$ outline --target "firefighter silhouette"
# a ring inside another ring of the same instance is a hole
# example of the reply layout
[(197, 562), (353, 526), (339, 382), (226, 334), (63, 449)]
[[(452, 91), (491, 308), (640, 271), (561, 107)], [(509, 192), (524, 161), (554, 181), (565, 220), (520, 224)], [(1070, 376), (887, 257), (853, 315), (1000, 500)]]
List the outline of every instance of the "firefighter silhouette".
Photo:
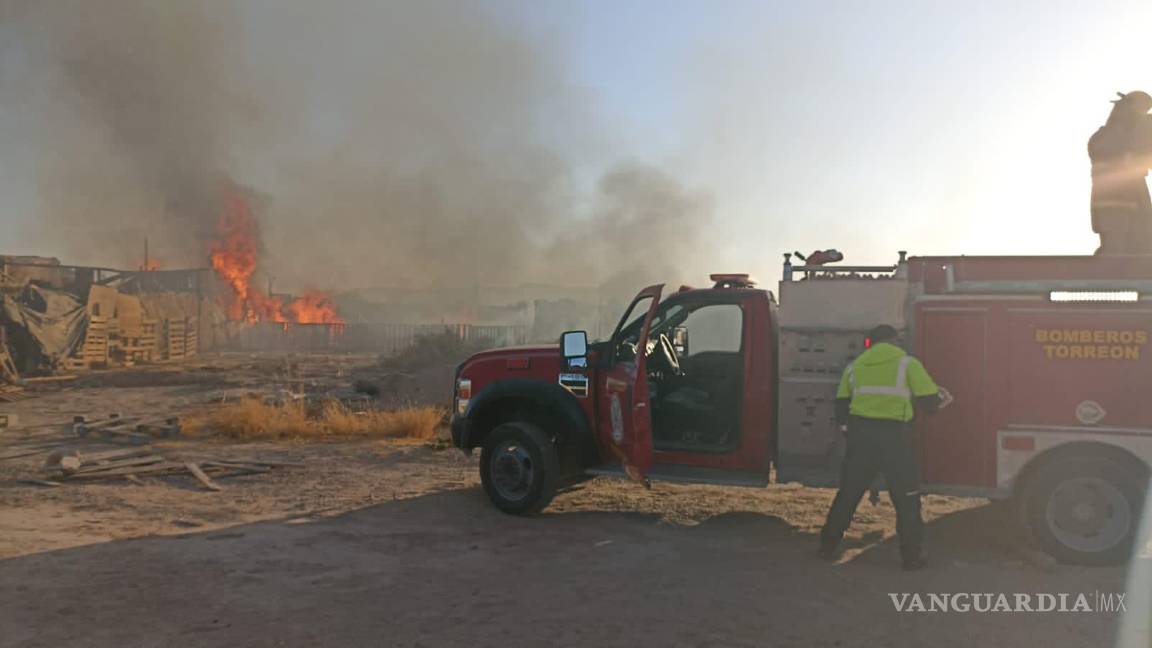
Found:
[(1098, 129), (1089, 140), (1088, 150), (1092, 166), (1091, 212), (1093, 230), (1101, 237), (1097, 255), (1152, 254), (1152, 202), (1145, 179), (1152, 162), (1152, 97), (1141, 90), (1124, 94), (1120, 92), (1106, 124)]

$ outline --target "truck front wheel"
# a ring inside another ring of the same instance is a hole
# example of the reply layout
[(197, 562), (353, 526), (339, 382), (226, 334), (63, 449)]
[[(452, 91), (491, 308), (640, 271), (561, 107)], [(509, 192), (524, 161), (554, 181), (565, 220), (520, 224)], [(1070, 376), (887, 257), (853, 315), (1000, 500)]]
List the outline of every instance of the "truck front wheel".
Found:
[(1024, 498), (1025, 514), (1032, 531), (1042, 548), (1063, 563), (1099, 566), (1122, 564), (1130, 557), (1139, 527), (1143, 506), (1144, 480), (1133, 473), (1129, 467), (1106, 456), (1089, 456), (1057, 460), (1040, 467), (1025, 489)]
[(550, 438), (538, 427), (526, 422), (508, 422), (493, 428), (486, 436), (480, 459), (481, 481), (488, 496), (497, 508), (507, 513), (521, 515), (531, 515), (540, 512), (551, 502), (557, 490), (560, 468), (556, 449)]

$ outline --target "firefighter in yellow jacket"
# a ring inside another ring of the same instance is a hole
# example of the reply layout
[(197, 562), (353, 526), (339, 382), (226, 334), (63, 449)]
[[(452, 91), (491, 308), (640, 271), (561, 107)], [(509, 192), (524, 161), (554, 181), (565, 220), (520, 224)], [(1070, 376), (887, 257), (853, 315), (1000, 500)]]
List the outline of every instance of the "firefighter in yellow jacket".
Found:
[(897, 529), (903, 566), (908, 570), (923, 568), (922, 547), (923, 525), (921, 517), (918, 469), (909, 431), (917, 410), (931, 412), (936, 410), (947, 396), (938, 387), (920, 362), (897, 345), (898, 333), (892, 326), (880, 325), (870, 332), (871, 346), (846, 368), (841, 379), (836, 400), (837, 423), (846, 430), (847, 452), (841, 468), (839, 488), (822, 530), (819, 555), (826, 560), (835, 560), (840, 542), (862, 497), (878, 473), (884, 476), (897, 516)]

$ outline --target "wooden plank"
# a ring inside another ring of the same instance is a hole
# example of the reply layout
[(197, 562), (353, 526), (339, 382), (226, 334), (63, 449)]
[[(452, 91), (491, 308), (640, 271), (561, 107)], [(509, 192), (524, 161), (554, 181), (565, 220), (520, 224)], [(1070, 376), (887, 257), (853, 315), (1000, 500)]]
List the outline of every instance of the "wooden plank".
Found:
[(126, 480), (134, 484), (143, 486), (144, 482), (134, 473), (125, 475), (125, 480)]
[(33, 479), (20, 479), (19, 483), (49, 487), (57, 487), (62, 485), (61, 482), (49, 480)]
[(108, 470), (112, 470), (134, 466), (144, 466), (159, 463), (165, 461), (164, 457), (156, 455), (147, 456), (117, 461), (79, 468), (74, 474), (91, 474)]
[(243, 458), (239, 459), (219, 459), (214, 461), (218, 463), (249, 465), (261, 465), (275, 467), (284, 467), (305, 468), (305, 463), (296, 462), (273, 460), (268, 460), (253, 458)]
[(111, 477), (122, 477), (129, 474), (134, 474), (138, 475), (145, 474), (150, 475), (181, 471), (185, 470), (184, 464), (174, 463), (162, 463), (145, 466), (138, 466), (88, 473), (78, 473), (70, 476), (68, 480), (86, 480), (99, 479)]
[(25, 383), (44, 383), (63, 382), (76, 380), (80, 377), (76, 375), (60, 375), (56, 376), (49, 376), (31, 377), (23, 379)]
[(248, 471), (254, 473), (262, 473), (269, 472), (273, 469), (268, 466), (253, 464), (230, 463), (226, 462), (210, 461), (204, 461), (200, 464), (206, 468), (234, 469)]
[(189, 462), (184, 464), (188, 471), (209, 490), (214, 491), (221, 491), (223, 489), (209, 478), (196, 463)]
[(119, 449), (90, 453), (81, 451), (80, 456), (82, 464), (86, 466), (92, 464), (100, 463), (112, 460), (123, 459), (146, 456), (152, 453), (151, 448), (140, 448), (136, 449)]
[(43, 448), (20, 453), (17, 453), (0, 456), (0, 461), (30, 456), (46, 452), (50, 448)]

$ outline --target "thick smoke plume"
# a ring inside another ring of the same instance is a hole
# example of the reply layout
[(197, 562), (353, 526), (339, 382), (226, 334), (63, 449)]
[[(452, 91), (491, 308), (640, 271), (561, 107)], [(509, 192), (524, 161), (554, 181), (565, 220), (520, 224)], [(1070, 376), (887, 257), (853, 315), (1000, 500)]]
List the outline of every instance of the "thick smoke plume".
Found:
[(168, 265), (205, 265), (204, 245), (212, 235), (230, 155), (243, 132), (257, 132), (249, 125), (258, 122), (257, 108), (243, 92), (243, 53), (234, 16), (218, 10), (210, 14), (188, 3), (159, 3), (135, 0), (96, 3), (68, 0), (44, 3), (10, 3), (3, 8), (7, 28), (25, 39), (25, 51), (40, 102), (28, 104), (44, 116), (35, 135), (40, 146), (40, 223), (45, 227), (44, 238), (63, 238), (85, 262), (122, 266), (140, 259), (144, 237), (151, 239), (153, 251)]
[[(708, 198), (685, 189), (667, 172), (639, 163), (603, 164), (617, 152), (595, 119), (594, 100), (568, 83), (554, 48), (533, 41), (478, 2), (404, 2), (385, 7), (373, 3), (183, 2), (140, 0), (0, 2), (5, 24), (23, 37), (20, 76), (36, 88), (21, 105), (37, 113), (40, 160), (40, 214), (43, 241), (75, 241), (78, 262), (122, 265), (139, 262), (144, 237), (166, 266), (206, 265), (227, 186), (249, 186), (264, 237), (260, 265), (280, 290), (322, 287), (338, 290), (391, 286), (446, 290), (463, 286), (512, 286), (528, 282), (633, 288), (658, 278), (676, 280), (701, 273), (701, 234), (711, 212)], [(595, 167), (607, 168), (598, 181), (587, 180)]]

